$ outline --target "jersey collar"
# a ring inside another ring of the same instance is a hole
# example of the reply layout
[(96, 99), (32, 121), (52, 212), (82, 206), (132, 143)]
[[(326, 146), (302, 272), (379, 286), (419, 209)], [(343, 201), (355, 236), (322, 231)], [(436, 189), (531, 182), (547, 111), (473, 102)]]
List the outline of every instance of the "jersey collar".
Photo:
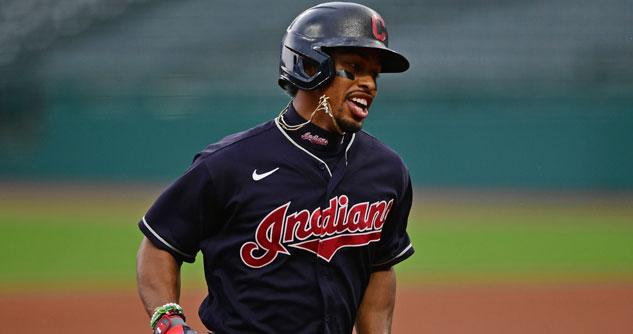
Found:
[[(311, 123), (309, 123), (298, 130), (285, 132), (298, 144), (319, 156), (333, 156), (341, 154), (344, 150), (348, 142), (347, 136), (327, 131)], [(292, 125), (300, 124), (307, 121), (295, 109), (291, 103), (287, 112), (282, 115), (287, 124)]]
[[(329, 152), (336, 152), (344, 154), (345, 165), (348, 165), (348, 153), (355, 140), (356, 135), (354, 132), (350, 135), (343, 136), (331, 133), (318, 127), (311, 123), (296, 131), (287, 131), (283, 129), (279, 123), (279, 117), (283, 117), (287, 124), (299, 124), (307, 121), (299, 115), (290, 103), (287, 112), (275, 118), (274, 122), (277, 128), (290, 143), (325, 166), (330, 177), (332, 177), (332, 173), (329, 167), (323, 160), (324, 152), (310, 150), (308, 144), (301, 145), (297, 138), (303, 142), (307, 139), (300, 138), (306, 133), (312, 131), (323, 136), (328, 139), (328, 144), (326, 148), (320, 150), (325, 150), (325, 155)], [(329, 139), (335, 139), (331, 148)], [(313, 145), (313, 143), (308, 143)]]

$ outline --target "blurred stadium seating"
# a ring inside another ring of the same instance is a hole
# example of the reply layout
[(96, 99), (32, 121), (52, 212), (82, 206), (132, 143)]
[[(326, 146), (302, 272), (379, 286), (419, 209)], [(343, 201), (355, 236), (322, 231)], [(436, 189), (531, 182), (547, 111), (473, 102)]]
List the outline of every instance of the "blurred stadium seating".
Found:
[[(285, 0), (272, 3), (257, 1), (207, 1), (61, 0), (53, 2), (38, 0), (5, 0), (0, 3), (0, 180), (168, 180), (181, 173), (197, 150), (227, 134), (269, 119), (288, 101), (276, 84), (279, 43), (283, 30), (295, 15), (314, 2)], [(425, 1), (401, 0), (397, 1), (364, 1), (384, 14), (391, 36), (391, 46), (404, 52), (411, 59), (412, 69), (403, 75), (383, 75), (380, 81), (381, 92), (366, 128), (398, 150), (410, 165), (415, 183), (437, 187), (505, 187), (633, 190), (633, 33), (633, 2), (625, 0), (483, 1), (479, 0)]]

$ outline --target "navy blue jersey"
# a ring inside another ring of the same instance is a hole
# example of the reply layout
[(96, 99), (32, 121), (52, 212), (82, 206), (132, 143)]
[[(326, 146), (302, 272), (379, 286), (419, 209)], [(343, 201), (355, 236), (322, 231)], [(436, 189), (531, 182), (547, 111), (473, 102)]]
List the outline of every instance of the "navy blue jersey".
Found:
[[(276, 119), (251, 129), (228, 137), (199, 153), (186, 173), (166, 189), (139, 223), (141, 230), (156, 246), (169, 252), (180, 261), (193, 262), (198, 251), (202, 253), (209, 296), (201, 304), (199, 314), (206, 327), (218, 333), (351, 333), (358, 308), (372, 272), (387, 269), (411, 255), (413, 250), (405, 228), (413, 197), (408, 171), (399, 156), (376, 139), (362, 131), (341, 137), (324, 131), (310, 124), (298, 131), (284, 131)], [(299, 117), (291, 107), (285, 119), (295, 122)]]

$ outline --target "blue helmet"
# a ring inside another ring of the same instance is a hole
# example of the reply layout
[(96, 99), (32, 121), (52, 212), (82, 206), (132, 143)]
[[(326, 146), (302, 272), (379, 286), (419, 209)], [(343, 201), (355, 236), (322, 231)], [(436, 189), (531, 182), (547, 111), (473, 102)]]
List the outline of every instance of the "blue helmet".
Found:
[[(324, 51), (330, 48), (370, 48), (379, 50), (383, 72), (388, 73), (405, 72), (409, 67), (409, 62), (404, 56), (388, 47), (388, 35), (385, 23), (380, 14), (370, 8), (356, 3), (332, 2), (320, 4), (308, 9), (295, 18), (286, 31), (281, 42), (280, 73), (278, 82), (281, 87), (293, 95), (297, 89), (308, 90), (313, 90), (327, 83), (335, 74), (334, 64), (329, 54)], [(316, 67), (316, 73), (312, 74), (306, 73), (304, 65), (308, 63)]]

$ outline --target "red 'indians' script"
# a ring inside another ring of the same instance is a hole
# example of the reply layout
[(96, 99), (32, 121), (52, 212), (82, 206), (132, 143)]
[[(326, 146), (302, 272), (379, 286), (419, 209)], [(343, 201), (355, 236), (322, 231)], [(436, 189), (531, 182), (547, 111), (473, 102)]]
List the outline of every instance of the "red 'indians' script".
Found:
[(254, 268), (261, 268), (273, 262), (279, 254), (291, 255), (287, 247), (310, 251), (329, 263), (338, 250), (345, 247), (355, 247), (364, 246), (380, 240), (382, 229), (393, 203), (393, 198), (389, 201), (365, 202), (359, 203), (348, 208), (349, 199), (345, 194), (330, 199), (328, 207), (323, 210), (320, 206), (311, 212), (306, 209), (288, 214), (288, 209), (291, 202), (286, 203), (271, 211), (259, 224), (255, 234), (255, 240), (244, 243), (240, 250), (241, 259), (248, 266)]
[(301, 138), (310, 142), (314, 144), (316, 144), (324, 146), (328, 145), (328, 141), (326, 138), (322, 138), (317, 135), (313, 135), (309, 132), (305, 132), (301, 137)]

